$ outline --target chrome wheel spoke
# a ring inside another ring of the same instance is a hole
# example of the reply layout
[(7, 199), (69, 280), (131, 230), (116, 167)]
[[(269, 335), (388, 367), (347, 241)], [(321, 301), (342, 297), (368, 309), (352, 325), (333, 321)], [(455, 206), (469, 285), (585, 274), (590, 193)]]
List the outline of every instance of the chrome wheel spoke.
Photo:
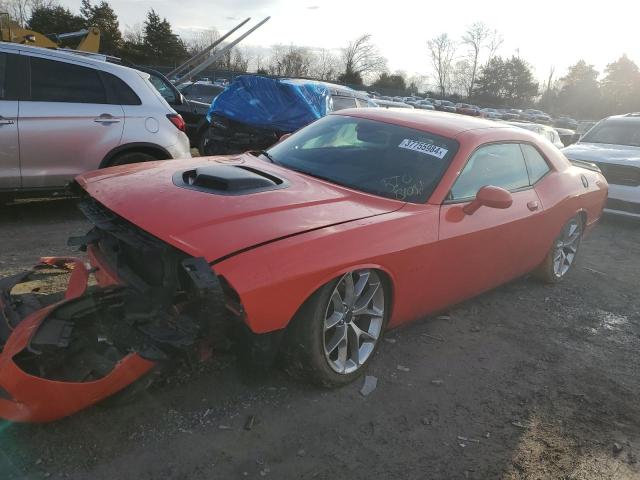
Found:
[(355, 302), (356, 297), (355, 296), (355, 287), (353, 277), (353, 273), (349, 272), (343, 276), (342, 282), (344, 285), (344, 301), (345, 305), (349, 306), (353, 306)]
[(348, 341), (346, 335), (345, 337), (338, 346), (338, 353), (337, 362), (336, 362), (339, 367), (340, 371), (343, 372), (346, 370), (347, 359), (348, 353)]
[(377, 283), (377, 284), (370, 285), (368, 290), (365, 295), (364, 295), (357, 300), (353, 310), (354, 315), (361, 315), (367, 308), (373, 299), (379, 288), (381, 284)]
[(325, 343), (325, 353), (329, 354), (333, 353), (343, 342), (346, 347), (346, 326), (343, 325), (336, 328), (331, 337), (329, 341)]
[(334, 327), (341, 321), (344, 319), (344, 313), (342, 312), (334, 311), (330, 316), (325, 319), (325, 323), (324, 327), (325, 331), (326, 331)]
[(353, 324), (350, 324), (348, 330), (347, 334), (348, 342), (351, 347), (351, 359), (357, 367), (361, 363), (360, 358), (360, 336)]
[(354, 322), (350, 324), (354, 332), (358, 339), (358, 348), (362, 342), (367, 341), (377, 341), (377, 336), (372, 334), (367, 330), (362, 329)]
[(354, 287), (354, 293), (357, 300), (362, 294), (369, 281), (370, 275), (371, 274), (368, 271), (361, 273)]

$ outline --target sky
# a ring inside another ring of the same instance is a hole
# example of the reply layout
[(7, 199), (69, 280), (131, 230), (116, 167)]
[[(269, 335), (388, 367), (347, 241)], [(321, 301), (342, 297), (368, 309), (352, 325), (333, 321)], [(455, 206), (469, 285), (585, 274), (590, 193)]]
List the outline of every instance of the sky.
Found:
[[(441, 2), (402, 0), (381, 2), (349, 0), (108, 0), (119, 17), (121, 29), (143, 22), (147, 11), (151, 8), (170, 21), (175, 31), (187, 38), (196, 31), (213, 27), (223, 33), (250, 15), (252, 25), (269, 15), (272, 19), (243, 42), (244, 46), (268, 47), (274, 44), (292, 44), (310, 47), (338, 49), (363, 33), (370, 33), (374, 42), (387, 59), (390, 71), (402, 70), (408, 73), (428, 75), (432, 73), (426, 46), (427, 40), (443, 32), (458, 40), (469, 24), (480, 21), (503, 34), (504, 42), (498, 53), (507, 56), (518, 54), (532, 65), (537, 79), (545, 81), (551, 68), (555, 68), (555, 78), (561, 77), (570, 65), (581, 59), (593, 64), (599, 71), (625, 53), (640, 65), (640, 42), (638, 38), (638, 19), (640, 15), (640, 3), (636, 0), (581, 1), (573, 0), (502, 1), (498, 0), (446, 0)], [(79, 8), (80, 0), (61, 0), (62, 4), (74, 10)]]

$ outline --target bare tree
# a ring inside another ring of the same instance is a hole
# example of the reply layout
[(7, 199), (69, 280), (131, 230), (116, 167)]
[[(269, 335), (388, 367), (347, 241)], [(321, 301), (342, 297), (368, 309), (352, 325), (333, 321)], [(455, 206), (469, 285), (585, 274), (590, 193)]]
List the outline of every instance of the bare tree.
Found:
[(26, 27), (33, 11), (39, 8), (48, 8), (58, 5), (57, 0), (0, 0), (0, 12), (8, 13), (11, 19), (22, 27)]
[(551, 66), (549, 72), (548, 80), (547, 81), (546, 86), (546, 90), (547, 92), (551, 89), (553, 78), (555, 71), (555, 66)]
[(501, 34), (497, 30), (493, 30), (490, 34), (487, 40), (487, 44), (488, 54), (484, 64), (485, 66), (495, 57), (497, 52), (502, 44), (504, 40)]
[(456, 50), (456, 46), (453, 40), (445, 33), (444, 33), (428, 41), (428, 46), (431, 62), (435, 72), (436, 79), (441, 96), (444, 97), (451, 81), (452, 65)]
[(469, 48), (469, 66), (470, 64), (468, 87), (466, 93), (469, 98), (472, 95), (479, 63), (480, 54), (492, 32), (488, 28), (483, 22), (476, 22), (469, 26), (462, 37), (462, 43)]
[[(428, 87), (427, 82), (427, 77), (423, 75), (416, 74), (411, 76), (406, 79), (407, 85), (411, 93), (415, 93), (422, 92), (426, 91)], [(415, 89), (412, 88), (414, 85)]]
[(325, 49), (322, 49), (314, 53), (309, 73), (311, 77), (321, 80), (334, 80), (337, 78), (339, 70), (339, 58), (329, 50)]
[(272, 54), (267, 66), (267, 70), (271, 75), (293, 77), (308, 77), (312, 61), (312, 56), (308, 48), (291, 45), (287, 46), (279, 45), (272, 46)]
[(245, 51), (240, 48), (235, 48), (235, 47), (227, 51), (226, 51), (223, 57), (217, 64), (218, 68), (222, 68), (236, 72), (246, 72), (248, 68), (249, 60), (248, 56)]
[(137, 45), (142, 45), (144, 41), (144, 26), (139, 22), (132, 26), (126, 25), (123, 36), (123, 40), (132, 44)]
[(29, 20), (32, 9), (32, 0), (4, 0), (0, 6), (0, 10), (7, 12), (12, 20), (22, 27), (24, 27)]
[(342, 62), (344, 70), (344, 77), (351, 78), (357, 77), (361, 79), (368, 75), (377, 73), (386, 70), (387, 64), (387, 60), (379, 52), (378, 48), (372, 43), (370, 34), (364, 34), (348, 44), (348, 46), (342, 49)]
[(463, 58), (456, 61), (453, 65), (452, 70), (450, 87), (453, 92), (463, 96), (468, 95), (471, 88), (471, 82), (473, 78), (472, 69), (473, 71), (472, 59)]
[[(191, 39), (186, 42), (187, 49), (192, 56), (202, 51), (220, 38), (220, 34), (216, 28), (209, 28), (207, 29), (198, 31)], [(209, 55), (212, 55), (216, 51), (215, 47), (214, 49), (210, 51)]]

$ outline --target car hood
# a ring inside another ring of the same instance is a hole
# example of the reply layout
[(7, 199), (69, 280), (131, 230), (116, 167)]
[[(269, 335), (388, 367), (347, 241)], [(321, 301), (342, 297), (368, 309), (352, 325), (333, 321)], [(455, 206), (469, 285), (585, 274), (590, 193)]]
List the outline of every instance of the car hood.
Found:
[(562, 152), (569, 158), (575, 160), (579, 160), (609, 163), (617, 163), (640, 166), (640, 147), (607, 144), (585, 143), (577, 143), (563, 149)]
[[(174, 160), (127, 165), (91, 172), (77, 177), (77, 182), (92, 197), (110, 210), (154, 236), (193, 256), (203, 257), (210, 262), (229, 256), (249, 248), (305, 232), (399, 210), (405, 203), (359, 192), (288, 170), (245, 154), (237, 156), (196, 158), (187, 160)], [(176, 173), (196, 168), (221, 164), (248, 166), (287, 180), (286, 187), (268, 191), (237, 195), (223, 195), (176, 186), (172, 179)]]

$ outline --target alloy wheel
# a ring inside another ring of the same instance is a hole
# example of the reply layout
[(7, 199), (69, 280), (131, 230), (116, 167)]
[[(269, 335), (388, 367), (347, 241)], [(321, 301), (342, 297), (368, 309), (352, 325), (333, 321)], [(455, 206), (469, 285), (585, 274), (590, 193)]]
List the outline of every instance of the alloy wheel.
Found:
[(553, 270), (554, 274), (557, 278), (561, 278), (569, 271), (575, 260), (582, 234), (582, 229), (580, 219), (574, 218), (566, 224), (560, 236), (556, 241), (553, 256)]
[(359, 369), (372, 354), (381, 336), (385, 312), (385, 297), (384, 286), (379, 275), (375, 270), (364, 269), (347, 273), (339, 280), (332, 293), (325, 311), (324, 321), (323, 344), (325, 357), (330, 367), (336, 372), (342, 374), (349, 374)]

